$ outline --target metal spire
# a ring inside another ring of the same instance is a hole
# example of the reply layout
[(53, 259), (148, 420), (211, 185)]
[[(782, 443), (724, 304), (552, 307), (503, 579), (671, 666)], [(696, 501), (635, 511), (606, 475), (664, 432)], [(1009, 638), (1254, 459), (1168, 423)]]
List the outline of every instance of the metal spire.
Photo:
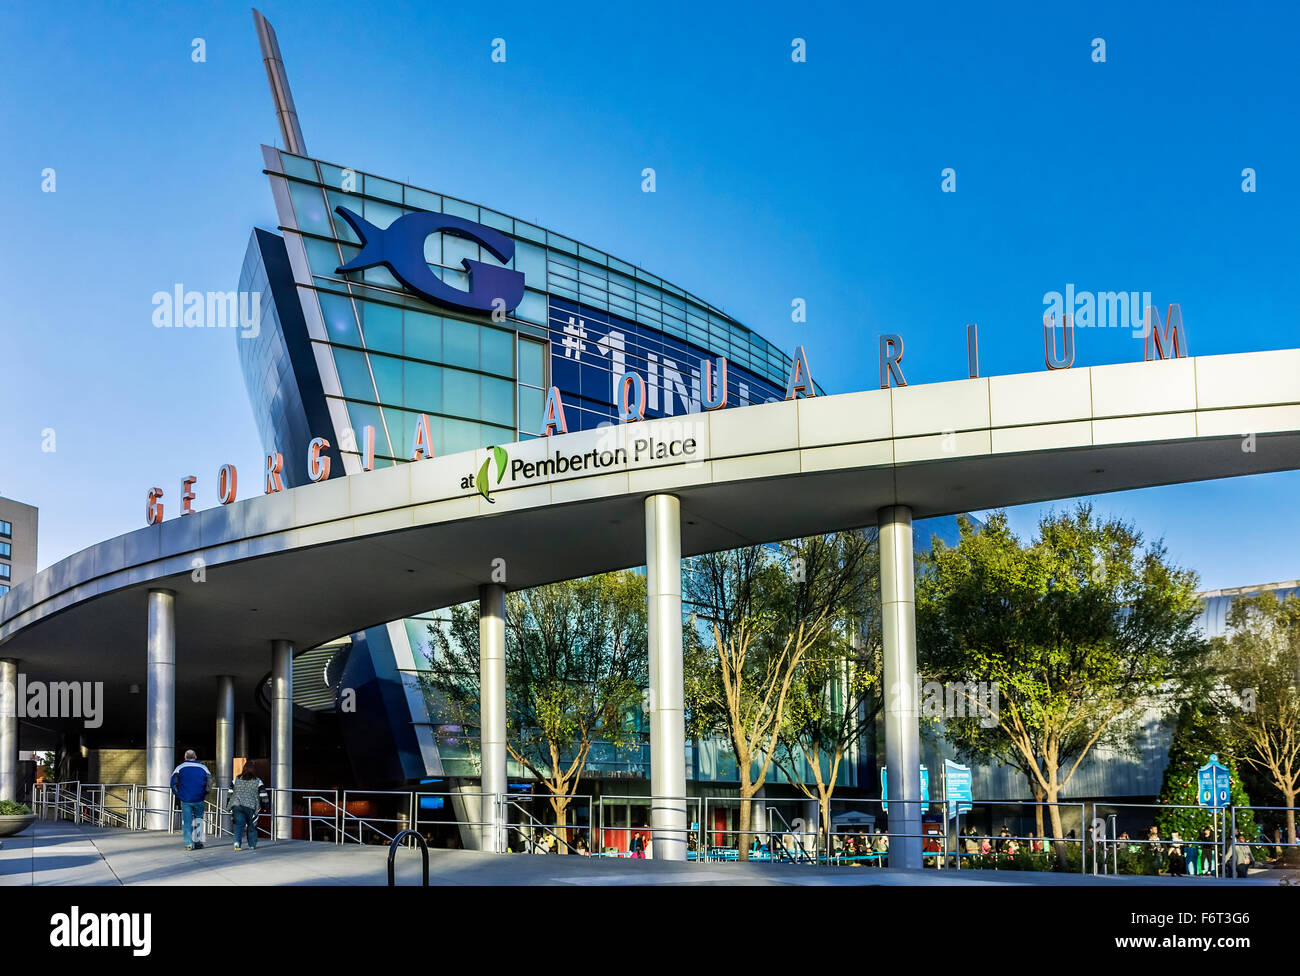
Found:
[(257, 9), (252, 10), (268, 80), (275, 105), (276, 113), (286, 150), (296, 155), (306, 155), (306, 150), (297, 114), (274, 29)]

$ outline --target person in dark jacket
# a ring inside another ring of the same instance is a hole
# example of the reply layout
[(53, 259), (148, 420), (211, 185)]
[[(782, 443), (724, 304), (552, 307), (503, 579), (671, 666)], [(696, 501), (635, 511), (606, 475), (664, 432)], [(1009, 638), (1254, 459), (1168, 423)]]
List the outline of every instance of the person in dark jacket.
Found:
[(193, 837), (194, 820), (198, 819), (200, 836), (206, 795), (211, 785), (212, 777), (207, 767), (198, 762), (196, 752), (188, 749), (185, 753), (185, 761), (174, 770), (171, 780), (171, 791), (181, 804), (184, 848), (188, 851), (204, 848), (202, 842)]

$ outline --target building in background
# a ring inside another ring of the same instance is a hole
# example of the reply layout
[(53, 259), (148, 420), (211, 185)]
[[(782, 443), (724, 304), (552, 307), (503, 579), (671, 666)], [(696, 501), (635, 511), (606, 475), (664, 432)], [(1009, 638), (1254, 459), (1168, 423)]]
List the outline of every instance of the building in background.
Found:
[(37, 548), (38, 508), (9, 499), (0, 496), (0, 596), (8, 592), (10, 588), (34, 575), (37, 567)]

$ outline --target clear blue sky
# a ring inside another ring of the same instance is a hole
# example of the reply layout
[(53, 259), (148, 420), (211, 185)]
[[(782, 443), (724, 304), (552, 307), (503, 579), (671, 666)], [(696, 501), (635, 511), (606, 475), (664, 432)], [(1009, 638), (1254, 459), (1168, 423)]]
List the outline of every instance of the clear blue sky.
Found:
[[(964, 324), (980, 324), (984, 374), (1042, 370), (1042, 296), (1051, 290), (1150, 291), (1157, 305), (1180, 302), (1195, 355), (1300, 346), (1295, 300), (1300, 254), (1300, 134), (1293, 58), (1300, 17), (1290, 4), (1071, 5), (951, 3), (865, 11), (810, 4), (747, 3), (721, 14), (702, 4), (309, 4), (271, 1), (261, 8), (277, 29), (310, 153), (476, 201), (598, 245), (698, 293), (785, 348), (805, 343), (816, 379), (831, 392), (871, 387), (880, 332), (902, 333), (911, 384), (965, 377)], [(154, 330), (150, 296), (162, 289), (232, 290), (252, 227), (276, 225), (258, 146), (279, 138), (247, 4), (5, 4), (0, 15), (0, 210), (5, 220), (4, 383), (0, 395), (0, 493), (41, 506), (40, 565), (143, 523), (145, 490), (157, 483), (175, 500), (183, 475), (199, 475), (199, 506), (211, 506), (221, 462), (257, 472), (260, 451), (230, 331)], [(1299, 475), (1295, 473), (1100, 497), (1100, 508), (1134, 519), (1214, 587), (1300, 577)], [(1140, 360), (1142, 347), (1123, 329), (1079, 330), (1078, 366)], [(807, 324), (790, 322), (791, 298), (807, 300)], [(807, 39), (807, 64), (790, 61), (792, 38)], [(1257, 170), (1258, 193), (1241, 193), (1242, 168)], [(641, 193), (642, 168), (657, 170), (657, 193)], [(957, 193), (939, 192), (944, 167), (956, 170)], [(1091, 61), (1092, 38), (1106, 39), (1106, 63)], [(506, 63), (490, 61), (494, 37), (506, 39)], [(56, 170), (56, 193), (40, 192), (44, 168)], [(190, 60), (194, 37), (206, 41), (206, 63)], [(1012, 514), (1027, 532), (1037, 515), (1031, 507)], [(41, 451), (45, 428), (56, 434), (55, 452)]]

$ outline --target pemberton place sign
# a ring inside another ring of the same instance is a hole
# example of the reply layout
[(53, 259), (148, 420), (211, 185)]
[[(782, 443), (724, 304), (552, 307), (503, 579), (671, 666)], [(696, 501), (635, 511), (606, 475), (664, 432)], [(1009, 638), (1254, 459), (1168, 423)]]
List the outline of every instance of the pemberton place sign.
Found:
[[(687, 436), (665, 440), (649, 436), (632, 438), (623, 445), (573, 454), (559, 453), (536, 462), (510, 458), (506, 448), (493, 445), (476, 474), (467, 474), (461, 481), (461, 489), (475, 489), (491, 503), (491, 490), (508, 476), (516, 484), (551, 475), (596, 470), (648, 461), (697, 460), (698, 440)], [(1169, 304), (1162, 333), (1156, 307), (1146, 307), (1144, 362), (1187, 357), (1188, 349), (1179, 304)], [(1052, 312), (1043, 318), (1045, 364), (1048, 370), (1071, 369), (1075, 358), (1073, 315), (1066, 313), (1059, 327)], [(639, 373), (627, 369), (614, 385), (618, 392), (616, 410), (622, 424), (645, 420), (646, 381)], [(701, 406), (706, 413), (728, 407), (726, 357), (700, 360)], [(900, 334), (879, 336), (879, 388), (907, 387), (902, 368), (904, 348)], [(795, 348), (785, 400), (816, 396), (806, 352), (802, 345)], [(317, 435), (309, 442), (306, 461), (308, 481), (316, 483), (331, 477), (330, 441)], [(568, 433), (561, 391), (552, 385), (547, 396), (541, 425), (544, 436)], [(435, 457), (428, 416), (418, 415), (408, 457), (414, 462)], [(264, 495), (283, 491), (284, 454), (277, 452), (267, 455), (262, 479)], [(218, 502), (226, 506), (238, 498), (238, 472), (233, 464), (222, 464), (217, 477)], [(146, 505), (146, 523), (151, 526), (164, 520), (164, 489), (149, 488)], [(363, 471), (374, 470), (375, 427), (363, 427), (359, 451)], [(180, 517), (194, 514), (196, 476), (181, 479)], [(979, 378), (977, 325), (967, 325), (969, 378)], [(1063, 333), (1062, 349), (1058, 355), (1055, 332)]]

